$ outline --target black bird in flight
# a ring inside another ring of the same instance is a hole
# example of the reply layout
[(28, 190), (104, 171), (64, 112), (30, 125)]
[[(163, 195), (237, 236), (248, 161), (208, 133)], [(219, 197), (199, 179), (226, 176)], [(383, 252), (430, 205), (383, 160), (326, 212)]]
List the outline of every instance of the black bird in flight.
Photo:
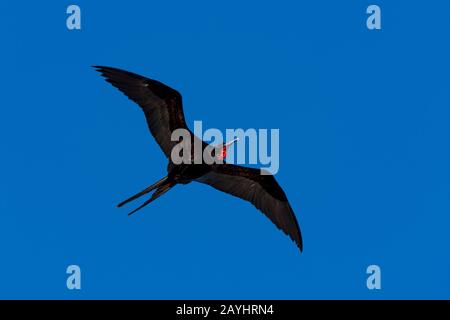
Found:
[[(216, 189), (250, 202), (267, 216), (273, 223), (293, 240), (301, 251), (303, 247), (300, 229), (293, 211), (284, 192), (272, 175), (261, 175), (261, 170), (224, 163), (202, 164), (174, 164), (171, 158), (172, 148), (180, 142), (171, 140), (171, 135), (174, 130), (181, 128), (188, 130), (183, 113), (182, 98), (179, 92), (157, 81), (126, 71), (110, 67), (94, 66), (106, 80), (121, 91), (130, 99), (139, 105), (144, 112), (149, 129), (155, 139), (168, 159), (167, 176), (119, 204), (118, 208), (148, 193), (155, 190), (151, 197), (136, 209), (132, 211), (130, 215), (164, 194), (177, 184), (187, 184), (194, 181), (210, 185)], [(221, 146), (219, 151), (211, 154), (223, 157), (231, 142)], [(202, 151), (209, 145), (201, 140)], [(189, 130), (192, 141), (198, 138)], [(193, 147), (191, 158), (195, 157)]]

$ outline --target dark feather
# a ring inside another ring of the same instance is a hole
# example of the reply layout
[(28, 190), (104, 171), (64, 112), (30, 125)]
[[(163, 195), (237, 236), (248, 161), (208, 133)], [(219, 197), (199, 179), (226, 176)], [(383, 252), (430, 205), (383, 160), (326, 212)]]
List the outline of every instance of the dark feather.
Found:
[(217, 189), (250, 202), (258, 209), (264, 213), (274, 224), (291, 238), (297, 245), (302, 252), (303, 246), (300, 229), (297, 220), (284, 192), (278, 184), (273, 175), (262, 175), (259, 169), (248, 168), (230, 164), (213, 165), (211, 171), (195, 181), (207, 184)]
[(179, 142), (170, 140), (173, 131), (179, 128), (183, 128), (189, 130), (185, 121), (182, 104), (182, 98), (179, 92), (169, 87), (158, 81), (146, 78), (133, 73), (115, 68), (100, 66), (94, 66), (102, 75), (106, 80), (125, 94), (130, 99), (139, 105), (142, 109), (145, 115), (149, 129), (164, 153), (169, 159), (173, 146)]

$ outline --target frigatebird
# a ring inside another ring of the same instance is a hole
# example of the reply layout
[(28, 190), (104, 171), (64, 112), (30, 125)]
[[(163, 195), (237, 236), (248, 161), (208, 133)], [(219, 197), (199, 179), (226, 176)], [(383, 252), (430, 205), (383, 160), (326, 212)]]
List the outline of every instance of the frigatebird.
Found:
[[(293, 240), (302, 252), (303, 246), (300, 229), (294, 213), (284, 192), (275, 179), (273, 175), (262, 175), (260, 170), (222, 162), (206, 163), (186, 163), (176, 164), (172, 161), (171, 151), (178, 142), (171, 139), (172, 133), (177, 129), (187, 129), (194, 144), (194, 139), (199, 139), (189, 130), (185, 120), (182, 103), (182, 97), (179, 92), (156, 80), (151, 79), (120, 69), (102, 66), (94, 66), (108, 82), (125, 94), (128, 98), (138, 104), (143, 111), (150, 131), (165, 155), (168, 159), (167, 176), (117, 205), (120, 207), (150, 192), (154, 191), (150, 198), (137, 208), (129, 213), (130, 215), (152, 202), (178, 184), (187, 184), (194, 181), (209, 185), (216, 189), (248, 201), (265, 214), (273, 223)], [(227, 149), (234, 141), (219, 146), (220, 151), (211, 153), (214, 156), (224, 158)], [(201, 140), (202, 149), (208, 148), (208, 144)], [(193, 147), (191, 158), (195, 157)]]

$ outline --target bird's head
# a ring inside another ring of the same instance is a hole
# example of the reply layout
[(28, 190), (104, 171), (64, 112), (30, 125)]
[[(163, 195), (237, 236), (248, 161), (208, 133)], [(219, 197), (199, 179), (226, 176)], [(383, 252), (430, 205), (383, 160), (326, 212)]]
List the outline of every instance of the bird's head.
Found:
[(237, 138), (227, 143), (219, 145), (217, 149), (218, 149), (217, 155), (216, 158), (221, 161), (222, 161), (226, 158), (227, 154), (227, 148), (228, 148), (234, 143), (237, 141), (239, 141), (239, 138)]

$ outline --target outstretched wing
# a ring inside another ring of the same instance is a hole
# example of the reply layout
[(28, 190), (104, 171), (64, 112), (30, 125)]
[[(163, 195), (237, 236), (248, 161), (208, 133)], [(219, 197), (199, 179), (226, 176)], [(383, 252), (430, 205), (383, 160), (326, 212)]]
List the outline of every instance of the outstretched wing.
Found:
[(94, 66), (102, 75), (106, 80), (125, 94), (130, 99), (139, 105), (142, 109), (145, 115), (147, 123), (151, 133), (161, 148), (165, 155), (169, 158), (173, 147), (179, 141), (171, 141), (171, 135), (173, 131), (179, 128), (183, 128), (188, 130), (185, 120), (182, 105), (182, 98), (179, 92), (169, 87), (158, 81), (146, 78), (142, 76), (126, 71), (115, 68), (100, 66)]
[(273, 175), (262, 175), (259, 169), (248, 168), (230, 164), (222, 164), (212, 166), (212, 170), (207, 174), (196, 180), (209, 185), (217, 189), (250, 202), (267, 216), (272, 222), (295, 242), (302, 252), (303, 246), (300, 229), (297, 220), (284, 192), (275, 179)]

